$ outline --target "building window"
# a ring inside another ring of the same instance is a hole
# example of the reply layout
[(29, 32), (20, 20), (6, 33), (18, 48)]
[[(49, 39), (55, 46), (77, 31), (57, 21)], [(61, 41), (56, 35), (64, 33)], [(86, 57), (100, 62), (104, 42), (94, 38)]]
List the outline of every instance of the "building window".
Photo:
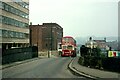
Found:
[(0, 30), (0, 36), (4, 37), (8, 37), (9, 39), (9, 37), (14, 38), (29, 38), (29, 34), (18, 32), (5, 30)]
[(27, 28), (28, 26), (28, 24), (26, 23), (21, 22), (7, 17), (3, 16), (2, 17), (2, 23), (14, 26), (18, 27)]
[(25, 16), (28, 15), (30, 15), (26, 13), (15, 8), (3, 2), (0, 4), (2, 5), (1, 8), (12, 13), (20, 16), (24, 18), (28, 18), (26, 19), (30, 18)]
[(2, 10), (2, 2), (0, 0), (0, 7)]
[(13, 37), (14, 32), (12, 31), (10, 31), (9, 35), (10, 33), (10, 37)]
[(2, 36), (2, 30), (0, 28), (0, 36)]
[(16, 32), (13, 32), (13, 36), (15, 39), (16, 35)]
[(0, 16), (0, 23), (2, 23), (2, 16)]
[(5, 10), (8, 11), (8, 7), (9, 9), (8, 5), (5, 5)]
[(20, 33), (20, 36), (18, 37), (23, 38), (23, 33)]
[(2, 32), (3, 37), (8, 37), (8, 31), (4, 30)]
[(16, 32), (16, 38), (20, 37), (19, 36), (18, 32)]
[(25, 2), (17, 2), (19, 5), (27, 9), (29, 9), (29, 4), (28, 4)]

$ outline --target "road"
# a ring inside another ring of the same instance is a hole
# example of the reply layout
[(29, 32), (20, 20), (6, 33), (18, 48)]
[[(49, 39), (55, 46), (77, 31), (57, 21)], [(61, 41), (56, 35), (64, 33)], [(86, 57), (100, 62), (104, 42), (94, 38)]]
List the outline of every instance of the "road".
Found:
[(72, 58), (68, 57), (60, 57), (58, 58), (50, 58), (40, 59), (26, 63), (25, 63), (15, 66), (3, 69), (2, 72), (2, 77), (5, 78), (83, 78), (85, 77), (73, 75), (69, 70), (68, 67), (67, 67)]

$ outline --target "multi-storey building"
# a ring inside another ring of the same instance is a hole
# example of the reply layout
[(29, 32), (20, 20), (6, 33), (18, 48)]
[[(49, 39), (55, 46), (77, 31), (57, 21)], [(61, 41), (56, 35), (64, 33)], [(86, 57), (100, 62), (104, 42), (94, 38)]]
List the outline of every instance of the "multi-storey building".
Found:
[(116, 50), (117, 52), (119, 44), (117, 40), (113, 41), (110, 41), (106, 43), (111, 49), (112, 50)]
[(105, 40), (92, 40), (92, 38), (91, 36), (88, 42), (87, 40), (86, 47), (94, 48), (98, 47), (102, 49), (104, 49), (102, 48), (106, 49), (106, 45), (107, 47), (106, 42), (106, 38), (103, 39)]
[(100, 48), (102, 53), (106, 53), (106, 51), (108, 48), (107, 41), (106, 43), (106, 38), (103, 39), (105, 40), (92, 40), (92, 37), (90, 37), (89, 41), (86, 42), (86, 47), (88, 47), (92, 49), (94, 48), (98, 48), (96, 47)]
[(118, 3), (118, 49), (120, 52), (120, 0)]
[(4, 0), (0, 1), (0, 39), (1, 37), (0, 42), (2, 45), (2, 49), (5, 49), (17, 47), (25, 47), (29, 46), (29, 0)]
[(50, 50), (57, 50), (58, 43), (62, 41), (61, 40), (63, 36), (63, 28), (59, 25), (56, 23), (44, 23), (41, 25), (37, 24), (39, 25), (30, 25), (30, 42), (31, 46), (38, 46), (38, 50), (40, 51), (44, 51), (49, 49)]
[(86, 47), (93, 49), (91, 48), (96, 48), (97, 47), (97, 43), (93, 40), (92, 41), (92, 36), (91, 38), (90, 36), (89, 41), (88, 40), (85, 44)]

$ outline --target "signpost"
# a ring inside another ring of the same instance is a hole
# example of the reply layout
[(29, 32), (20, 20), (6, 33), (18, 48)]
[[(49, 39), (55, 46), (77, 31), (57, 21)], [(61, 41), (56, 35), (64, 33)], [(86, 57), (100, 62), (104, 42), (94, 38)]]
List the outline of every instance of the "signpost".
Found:
[(120, 57), (120, 51), (108, 51), (108, 57)]

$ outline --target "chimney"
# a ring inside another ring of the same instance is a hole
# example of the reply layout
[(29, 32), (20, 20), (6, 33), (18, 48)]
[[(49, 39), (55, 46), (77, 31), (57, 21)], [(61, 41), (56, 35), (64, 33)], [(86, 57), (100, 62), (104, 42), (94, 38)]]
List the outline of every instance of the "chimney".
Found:
[(104, 39), (106, 43), (106, 36)]
[(90, 37), (89, 39), (91, 42), (92, 38), (92, 37)]
[(32, 22), (30, 22), (30, 25), (32, 25)]

